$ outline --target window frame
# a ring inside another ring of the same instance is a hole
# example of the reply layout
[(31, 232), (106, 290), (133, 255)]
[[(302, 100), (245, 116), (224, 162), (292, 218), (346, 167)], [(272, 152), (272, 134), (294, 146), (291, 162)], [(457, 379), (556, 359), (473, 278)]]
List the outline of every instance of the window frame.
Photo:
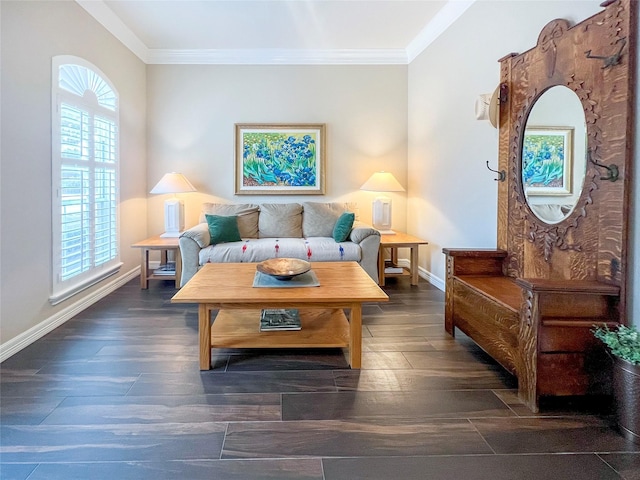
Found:
[[(67, 55), (53, 56), (52, 63), (52, 200), (52, 292), (48, 302), (55, 305), (92, 286), (106, 278), (117, 273), (122, 265), (120, 253), (120, 136), (118, 92), (105, 74), (93, 64), (79, 57)], [(90, 241), (89, 249), (92, 264), (85, 270), (62, 281), (62, 258), (64, 242), (62, 238), (62, 197), (59, 193), (63, 187), (62, 178), (63, 166), (75, 164), (88, 168), (90, 181), (89, 201), (85, 205), (89, 205)], [(95, 221), (97, 217), (94, 177), (103, 163), (95, 160), (96, 149), (94, 145), (96, 118), (106, 119), (115, 126), (114, 141), (114, 162), (107, 165), (113, 167), (114, 181), (114, 195), (113, 201), (115, 221), (114, 230), (109, 231), (109, 236), (113, 238), (115, 252), (113, 257), (101, 264), (96, 264), (96, 252)], [(88, 138), (89, 138), (89, 159), (76, 161), (68, 158), (63, 158), (61, 146), (62, 138), (62, 129), (61, 108), (63, 104), (80, 109), (90, 115)], [(73, 65), (88, 69), (98, 76), (111, 91), (115, 97), (113, 110), (101, 105), (95, 92), (88, 85), (82, 96), (61, 86), (60, 68), (65, 65)]]

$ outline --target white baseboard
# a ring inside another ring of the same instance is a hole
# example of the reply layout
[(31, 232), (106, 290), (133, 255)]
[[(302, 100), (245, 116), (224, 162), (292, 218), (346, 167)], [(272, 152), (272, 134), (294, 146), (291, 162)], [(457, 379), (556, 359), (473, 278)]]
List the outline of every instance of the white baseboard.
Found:
[[(425, 269), (421, 267), (418, 267), (418, 273), (420, 277), (424, 279), (437, 288), (442, 291), (446, 290), (445, 289), (445, 282), (441, 279)], [(410, 268), (410, 259), (398, 259), (398, 264), (403, 267)]]
[(445, 292), (445, 281), (419, 266), (419, 276), (425, 279), (431, 284), (440, 290)]
[(44, 336), (76, 315), (116, 290), (140, 274), (140, 265), (122, 276), (107, 283), (80, 300), (66, 307), (33, 327), (0, 345), (0, 363)]

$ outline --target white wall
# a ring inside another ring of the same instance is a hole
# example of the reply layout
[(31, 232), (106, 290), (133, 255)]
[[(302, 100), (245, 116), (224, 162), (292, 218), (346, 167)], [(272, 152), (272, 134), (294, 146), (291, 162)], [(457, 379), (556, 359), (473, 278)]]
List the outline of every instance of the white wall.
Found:
[(494, 173), (488, 171), (484, 163), (488, 160), (493, 168), (497, 166), (498, 135), (488, 122), (475, 120), (474, 105), (478, 94), (492, 92), (500, 81), (498, 60), (511, 52), (522, 52), (534, 46), (541, 28), (554, 18), (566, 18), (575, 23), (599, 11), (599, 1), (555, 1), (551, 2), (531, 1), (506, 2), (500, 1), (478, 1), (442, 35), (409, 65), (409, 140), (408, 169), (410, 176), (407, 219), (410, 232), (429, 241), (429, 247), (421, 250), (420, 265), (441, 282), (445, 279), (443, 247), (474, 247), (495, 248), (497, 228), (497, 186)]
[[(371, 202), (376, 194), (358, 189), (377, 170), (391, 171), (405, 188), (407, 184), (407, 66), (213, 66), (155, 65), (148, 67), (148, 191), (168, 171), (182, 171), (198, 190), (198, 194), (183, 194), (188, 225), (196, 224), (203, 201), (255, 203), (299, 201), (343, 201), (358, 202), (361, 221), (371, 222)], [(251, 196), (234, 194), (234, 123), (325, 123), (327, 135), (327, 162), (326, 195), (284, 196)], [(163, 232), (163, 195), (149, 195), (149, 233)], [(392, 194), (394, 228), (406, 228), (406, 194)]]
[(139, 266), (139, 251), (131, 249), (130, 245), (146, 236), (146, 130), (145, 65), (74, 2), (70, 1), (1, 1), (1, 139), (2, 175), (0, 193), (0, 229), (2, 237), (0, 256), (0, 343), (4, 344), (53, 319), (87, 298), (106, 283), (118, 279), (113, 277), (90, 289), (54, 307), (48, 303), (52, 284), (51, 233), (51, 84), (52, 56), (64, 54), (77, 55), (96, 65), (113, 83), (120, 94), (121, 224), (120, 248), (123, 265), (120, 277)]

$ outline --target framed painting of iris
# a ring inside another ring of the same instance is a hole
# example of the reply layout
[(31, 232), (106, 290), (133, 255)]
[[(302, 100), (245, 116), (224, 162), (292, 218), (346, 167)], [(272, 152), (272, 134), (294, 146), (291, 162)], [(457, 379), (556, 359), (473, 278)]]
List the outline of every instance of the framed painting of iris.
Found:
[(522, 169), (523, 189), (527, 195), (571, 195), (572, 191), (571, 178), (571, 172), (573, 144), (573, 127), (527, 127), (524, 135), (522, 155)]
[(235, 131), (235, 163), (235, 193), (241, 195), (325, 194), (325, 124), (235, 124)]

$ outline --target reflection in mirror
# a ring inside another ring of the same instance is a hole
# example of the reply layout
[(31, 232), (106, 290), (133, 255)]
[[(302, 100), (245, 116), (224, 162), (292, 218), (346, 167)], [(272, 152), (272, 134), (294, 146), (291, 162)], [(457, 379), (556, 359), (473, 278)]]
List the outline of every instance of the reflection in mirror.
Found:
[(541, 220), (549, 224), (559, 223), (570, 215), (578, 202), (583, 187), (586, 168), (586, 122), (582, 105), (577, 95), (566, 86), (555, 86), (544, 92), (533, 105), (527, 120), (522, 147), (522, 186), (528, 204), (535, 215)]

